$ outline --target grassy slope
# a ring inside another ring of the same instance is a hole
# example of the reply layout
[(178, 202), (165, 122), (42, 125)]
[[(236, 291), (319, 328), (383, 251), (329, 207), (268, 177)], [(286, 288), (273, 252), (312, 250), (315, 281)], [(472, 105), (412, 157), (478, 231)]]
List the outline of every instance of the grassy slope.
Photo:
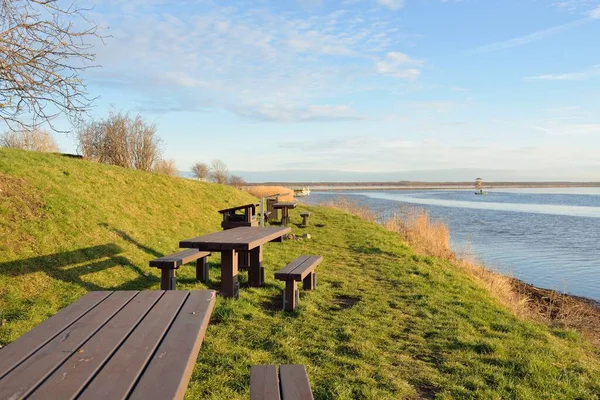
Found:
[[(389, 399), (425, 397), (454, 398), (599, 398), (600, 355), (576, 334), (519, 321), (502, 308), (463, 273), (446, 262), (416, 255), (398, 240), (397, 235), (338, 211), (321, 208), (309, 208), (313, 213), (309, 229), (293, 228), (296, 234), (311, 232), (312, 240), (268, 244), (265, 250), (267, 286), (259, 289), (244, 287), (246, 276), (243, 272), (241, 298), (237, 301), (219, 299), (187, 394), (189, 398), (247, 399), (250, 365), (261, 363), (306, 363), (316, 398), (354, 398)], [(90, 289), (158, 289), (158, 272), (146, 267), (148, 260), (176, 249), (178, 240), (219, 229), (217, 209), (251, 199), (247, 195), (224, 187), (130, 171), (61, 157), (0, 149), (0, 309), (6, 322), (0, 329), (0, 345), (10, 342)], [(272, 280), (273, 272), (300, 254), (322, 254), (326, 260), (318, 269), (318, 286), (316, 292), (302, 293), (299, 311), (288, 315), (280, 311), (282, 283)], [(184, 268), (179, 276), (179, 289), (207, 288), (193, 280), (194, 268)], [(211, 287), (218, 285), (218, 257), (211, 257)], [(290, 215), (297, 223), (302, 207)]]

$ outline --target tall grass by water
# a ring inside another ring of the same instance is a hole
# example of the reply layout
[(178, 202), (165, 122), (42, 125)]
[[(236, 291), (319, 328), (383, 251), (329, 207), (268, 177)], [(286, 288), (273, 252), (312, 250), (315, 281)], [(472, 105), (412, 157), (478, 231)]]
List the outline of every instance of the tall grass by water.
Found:
[(600, 347), (600, 306), (593, 301), (572, 296), (552, 290), (538, 288), (511, 277), (494, 272), (481, 263), (468, 249), (457, 255), (450, 247), (450, 230), (444, 222), (432, 220), (425, 209), (412, 206), (402, 206), (396, 213), (383, 217), (368, 207), (356, 203), (347, 198), (341, 197), (333, 201), (327, 202), (326, 206), (346, 211), (365, 220), (379, 223), (386, 229), (396, 233), (416, 251), (421, 254), (444, 259), (467, 271), (471, 277), (517, 316), (550, 325), (575, 329), (581, 332), (597, 346)]
[(259, 186), (250, 186), (245, 189), (252, 195), (258, 198), (266, 197), (275, 195), (280, 194), (279, 199), (282, 201), (294, 201), (294, 192), (292, 189), (282, 186), (275, 186), (261, 185)]

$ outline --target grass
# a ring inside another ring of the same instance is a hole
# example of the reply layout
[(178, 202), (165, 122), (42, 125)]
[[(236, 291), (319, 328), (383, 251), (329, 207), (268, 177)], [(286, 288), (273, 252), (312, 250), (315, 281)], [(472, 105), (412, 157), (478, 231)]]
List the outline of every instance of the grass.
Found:
[[(186, 398), (247, 399), (251, 364), (305, 363), (316, 399), (480, 398), (484, 399), (599, 398), (600, 353), (577, 332), (525, 321), (515, 316), (463, 269), (444, 259), (417, 254), (397, 233), (339, 210), (303, 206), (290, 212), (292, 222), (300, 222), (299, 212), (311, 210), (310, 227), (291, 226), (297, 237), (310, 232), (312, 239), (267, 244), (264, 251), (266, 285), (262, 288), (248, 288), (246, 272), (241, 273), (240, 299), (236, 301), (219, 298), (187, 392)], [(0, 311), (5, 322), (0, 328), (0, 344), (9, 343), (87, 291), (102, 289), (159, 289), (158, 272), (147, 267), (148, 260), (176, 250), (178, 240), (219, 229), (218, 209), (252, 200), (247, 194), (223, 186), (125, 170), (52, 155), (0, 149)], [(321, 254), (325, 260), (317, 269), (317, 290), (301, 293), (299, 310), (293, 313), (280, 312), (283, 283), (273, 279), (273, 273), (300, 254)], [(178, 289), (218, 288), (218, 257), (211, 257), (211, 281), (208, 286), (194, 281), (194, 267), (180, 269)]]

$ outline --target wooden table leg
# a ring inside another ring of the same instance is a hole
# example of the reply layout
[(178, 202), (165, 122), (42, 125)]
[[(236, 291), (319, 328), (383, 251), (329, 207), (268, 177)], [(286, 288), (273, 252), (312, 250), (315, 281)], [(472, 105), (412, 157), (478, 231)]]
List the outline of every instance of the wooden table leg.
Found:
[(264, 276), (263, 257), (262, 246), (258, 246), (250, 251), (250, 265), (248, 273), (249, 286), (259, 287), (264, 285)]
[(287, 280), (286, 283), (286, 287), (284, 296), (285, 306), (285, 311), (294, 311), (297, 306), (297, 300), (296, 296), (297, 288), (297, 282), (293, 280)]
[(197, 260), (196, 271), (196, 280), (200, 281), (204, 283), (208, 283), (209, 281), (209, 274), (207, 261), (207, 257), (202, 257)]
[(237, 298), (239, 289), (238, 278), (238, 253), (234, 250), (222, 250), (221, 253), (222, 258), (221, 265), (221, 296), (229, 298)]
[(285, 207), (283, 208), (282, 209), (282, 215), (281, 224), (285, 226), (289, 224), (289, 218), (288, 209), (289, 208)]
[(161, 271), (161, 290), (176, 290), (176, 274), (174, 269), (170, 268), (162, 268)]

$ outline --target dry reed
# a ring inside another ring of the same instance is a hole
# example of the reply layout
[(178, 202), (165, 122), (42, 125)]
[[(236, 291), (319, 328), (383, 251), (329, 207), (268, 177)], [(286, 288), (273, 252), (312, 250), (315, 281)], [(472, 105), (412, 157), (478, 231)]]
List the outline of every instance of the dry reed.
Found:
[(367, 207), (354, 203), (350, 199), (341, 197), (322, 205), (345, 211), (369, 221), (380, 223), (385, 229), (398, 233), (401, 239), (407, 242), (417, 253), (447, 260), (467, 272), (479, 284), (516, 315), (526, 319), (544, 323), (550, 326), (557, 327), (571, 328), (579, 331), (598, 347), (600, 347), (600, 305), (588, 299), (584, 299), (547, 289), (541, 289), (525, 283), (517, 279), (491, 271), (473, 257), (468, 250), (458, 255), (450, 249), (450, 232), (448, 226), (442, 221), (432, 221), (426, 210), (415, 207), (402, 207), (399, 213), (381, 217)]
[(245, 188), (250, 194), (258, 198), (271, 196), (277, 194), (282, 194), (278, 198), (282, 201), (294, 201), (294, 192), (292, 189), (281, 186), (269, 186), (261, 185), (259, 186), (252, 186)]

